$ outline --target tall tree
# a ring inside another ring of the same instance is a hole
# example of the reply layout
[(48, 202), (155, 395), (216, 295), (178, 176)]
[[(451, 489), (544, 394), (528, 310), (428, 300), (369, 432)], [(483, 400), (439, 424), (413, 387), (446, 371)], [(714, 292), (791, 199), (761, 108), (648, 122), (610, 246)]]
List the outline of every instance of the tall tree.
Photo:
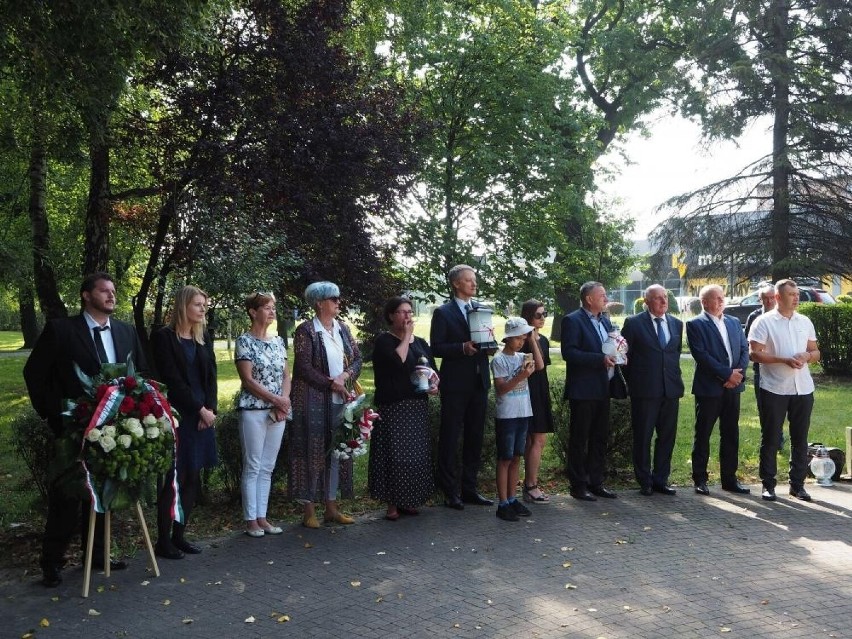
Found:
[[(750, 258), (739, 263), (741, 278), (770, 275), (773, 280), (795, 275), (816, 277), (852, 271), (852, 197), (849, 190), (852, 135), (852, 45), (848, 36), (852, 23), (852, 1), (819, 2), (808, 0), (748, 0), (722, 3), (730, 17), (728, 32), (709, 49), (699, 48), (693, 52), (708, 98), (695, 106), (709, 137), (735, 136), (759, 117), (771, 120), (772, 142), (765, 155), (729, 178), (673, 200), (670, 204), (685, 215), (662, 226), (658, 235), (664, 245), (681, 245), (690, 240), (702, 247), (717, 271), (724, 269), (729, 255), (744, 255)], [(722, 227), (728, 231), (711, 239), (702, 229)]]

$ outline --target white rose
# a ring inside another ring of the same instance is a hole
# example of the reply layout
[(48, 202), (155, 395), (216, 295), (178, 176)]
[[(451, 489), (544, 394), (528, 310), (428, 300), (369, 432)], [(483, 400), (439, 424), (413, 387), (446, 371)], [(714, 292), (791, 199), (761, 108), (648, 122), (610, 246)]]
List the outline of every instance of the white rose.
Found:
[(144, 430), (141, 425), (135, 427), (130, 431), (131, 435), (135, 438), (143, 438), (145, 434)]
[(100, 438), (99, 442), (103, 450), (107, 453), (111, 451), (116, 447), (116, 443), (115, 439), (111, 436), (105, 434)]
[(100, 440), (102, 433), (98, 428), (92, 428), (86, 436), (87, 440), (94, 443)]
[(117, 441), (124, 449), (129, 449), (132, 443), (133, 439), (130, 435), (124, 434), (117, 437)]
[(108, 425), (103, 428), (103, 435), (114, 439), (117, 433), (115, 425)]
[(132, 433), (134, 429), (141, 427), (141, 422), (136, 418), (131, 417), (124, 420), (124, 426), (127, 431)]
[(161, 433), (160, 434), (160, 429), (156, 426), (150, 426), (145, 429), (145, 433), (148, 439), (155, 439), (159, 437)]
[(149, 414), (143, 418), (142, 423), (146, 426), (152, 426), (156, 424), (157, 422), (157, 418), (153, 416), (155, 415)]

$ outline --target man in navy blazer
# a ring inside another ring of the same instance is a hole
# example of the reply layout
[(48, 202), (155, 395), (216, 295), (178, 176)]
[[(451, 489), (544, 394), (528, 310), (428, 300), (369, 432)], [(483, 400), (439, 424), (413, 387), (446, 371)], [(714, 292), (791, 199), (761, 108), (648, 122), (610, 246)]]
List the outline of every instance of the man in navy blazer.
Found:
[[(631, 420), (633, 432), (633, 454), (634, 472), (642, 495), (648, 496), (656, 492), (674, 496), (677, 492), (668, 483), (677, 429), (679, 400), (685, 394), (680, 365), (680, 358), (683, 330), (682, 322), (668, 314), (668, 293), (663, 286), (654, 283), (645, 290), (644, 299), (647, 310), (626, 319), (621, 334), (628, 342), (628, 364), (625, 369), (631, 401)], [(651, 441), (656, 430), (652, 469), (651, 454)]]
[(587, 282), (580, 287), (581, 308), (563, 317), (561, 327), (561, 353), (566, 362), (566, 379), (564, 397), (569, 400), (570, 416), (567, 467), (571, 497), (585, 501), (596, 501), (595, 496), (614, 499), (617, 495), (602, 485), (606, 475), (606, 452), (609, 430), (610, 397), (609, 382), (615, 372), (615, 357), (603, 354), (602, 345), (613, 328), (608, 318), (603, 314), (607, 301), (606, 290), (600, 282)]
[[(441, 359), (440, 371), (441, 423), (439, 432), (437, 482), (446, 497), (446, 506), (460, 510), (464, 508), (464, 503), (479, 505), (492, 505), (493, 501), (478, 494), (477, 475), (481, 460), (484, 426), (490, 380), (488, 354), (472, 342), (467, 313), (474, 305), (473, 297), (477, 290), (476, 275), (472, 267), (462, 264), (453, 267), (447, 274), (453, 297), (434, 311), (431, 324), (430, 345), (434, 356)], [(456, 453), (459, 437), (463, 433), (461, 487), (456, 472)]]
[[(85, 278), (80, 289), (82, 313), (76, 316), (48, 321), (24, 367), (23, 374), (33, 408), (49, 425), (57, 436), (61, 436), (66, 428), (62, 415), (65, 399), (76, 399), (84, 393), (74, 368), (75, 363), (89, 376), (96, 375), (104, 362), (125, 363), (131, 354), (137, 369), (144, 370), (145, 364), (136, 330), (130, 325), (111, 318), (116, 302), (115, 288), (111, 276), (99, 271)], [(61, 569), (64, 563), (64, 555), (82, 513), (81, 537), (84, 541), (88, 530), (90, 505), (88, 501), (81, 503), (80, 495), (72, 494), (63, 484), (63, 475), (48, 487), (48, 508), (41, 559), (44, 586), (54, 587), (61, 583)], [(97, 515), (92, 563), (95, 568), (103, 568), (103, 515)], [(121, 569), (127, 567), (123, 561), (111, 561), (111, 569)]]
[(722, 490), (745, 495), (751, 491), (737, 481), (739, 430), (740, 398), (743, 391), (748, 362), (748, 346), (738, 320), (723, 313), (725, 302), (722, 288), (717, 285), (707, 285), (698, 293), (704, 312), (686, 324), (687, 339), (691, 353), (696, 363), (692, 392), (695, 397), (695, 431), (692, 455), (692, 474), (696, 493), (709, 496), (707, 466), (709, 458), (710, 439), (715, 421), (719, 419), (720, 443), (720, 470)]

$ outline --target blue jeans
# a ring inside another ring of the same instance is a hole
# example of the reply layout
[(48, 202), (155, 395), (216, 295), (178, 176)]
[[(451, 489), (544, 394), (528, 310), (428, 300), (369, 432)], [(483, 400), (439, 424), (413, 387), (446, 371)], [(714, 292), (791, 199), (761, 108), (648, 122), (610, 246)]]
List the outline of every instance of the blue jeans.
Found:
[(528, 417), (505, 419), (495, 418), (495, 426), (497, 457), (500, 460), (510, 460), (524, 455), (526, 438), (531, 418)]

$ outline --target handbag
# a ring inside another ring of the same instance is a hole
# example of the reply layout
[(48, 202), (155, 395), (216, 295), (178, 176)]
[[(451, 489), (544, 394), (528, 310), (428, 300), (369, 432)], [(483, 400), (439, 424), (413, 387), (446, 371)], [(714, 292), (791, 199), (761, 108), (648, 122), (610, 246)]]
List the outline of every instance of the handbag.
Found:
[(609, 381), (609, 394), (612, 399), (627, 399), (629, 392), (628, 385), (623, 373), (621, 365), (616, 365), (614, 375)]

